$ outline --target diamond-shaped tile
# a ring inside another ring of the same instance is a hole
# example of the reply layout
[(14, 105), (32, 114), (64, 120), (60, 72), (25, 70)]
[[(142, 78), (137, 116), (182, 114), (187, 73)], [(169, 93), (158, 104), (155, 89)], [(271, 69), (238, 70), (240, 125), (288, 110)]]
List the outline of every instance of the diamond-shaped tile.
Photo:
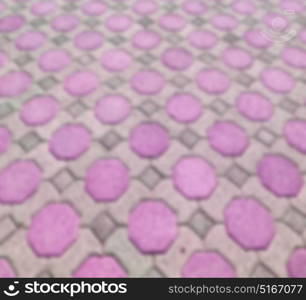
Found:
[(87, 54), (83, 55), (77, 58), (77, 60), (80, 64), (85, 66), (89, 64), (94, 61), (94, 58), (90, 55)]
[(109, 87), (113, 89), (117, 89), (119, 87), (124, 83), (124, 79), (119, 76), (115, 76), (113, 77), (106, 82), (106, 83)]
[(36, 146), (42, 142), (42, 139), (38, 136), (36, 132), (30, 132), (26, 134), (21, 138), (20, 137), (19, 143), (21, 147), (22, 147), (24, 151), (28, 152), (35, 148)]
[(227, 179), (237, 186), (238, 187), (242, 187), (245, 183), (247, 180), (249, 176), (248, 172), (245, 170), (240, 166), (236, 164), (232, 164), (234, 165), (230, 166), (225, 175), (226, 175)]
[(215, 62), (216, 58), (213, 54), (208, 52), (205, 52), (199, 56), (198, 57), (199, 60), (205, 62), (203, 63), (211, 64), (214, 60)]
[(181, 37), (177, 34), (170, 34), (172, 35), (168, 35), (166, 38), (169, 42), (173, 44), (177, 44), (181, 42), (182, 41), (182, 37)]
[(115, 11), (121, 11), (127, 9), (128, 6), (122, 1), (109, 1), (109, 6)]
[(52, 76), (48, 76), (44, 78), (39, 81), (38, 80), (38, 85), (45, 90), (48, 90), (55, 86), (57, 84), (57, 80)]
[(168, 13), (172, 13), (176, 10), (178, 9), (178, 5), (170, 1), (169, 2), (165, 1), (162, 6), (163, 9)]
[(0, 218), (0, 244), (7, 238), (11, 235), (13, 234), (16, 229), (16, 225), (12, 218), (8, 216), (7, 216)]
[(201, 26), (206, 23), (206, 20), (201, 17), (195, 17), (191, 22), (196, 26), (202, 27)]
[(283, 221), (284, 222), (294, 230), (300, 233), (302, 233), (306, 228), (306, 216), (296, 209), (294, 208), (289, 208), (286, 212), (282, 219)]
[(51, 180), (51, 181), (59, 192), (61, 192), (67, 188), (74, 180), (74, 178), (72, 174), (69, 169), (62, 169), (56, 174), (55, 174)]
[(126, 38), (124, 36), (120, 35), (114, 35), (116, 36), (112, 36), (109, 40), (110, 42), (116, 46), (117, 46), (124, 43), (125, 41), (126, 43)]
[(139, 179), (147, 188), (152, 189), (157, 186), (159, 182), (163, 179), (163, 175), (154, 167), (153, 166), (149, 166), (140, 174)]
[(249, 86), (254, 82), (254, 78), (249, 75), (246, 73), (241, 73), (237, 76), (236, 81), (237, 81), (241, 84), (248, 87)]
[(145, 17), (139, 20), (138, 21), (139, 24), (145, 27), (147, 27), (154, 23), (154, 22), (151, 18), (147, 17)]
[(280, 107), (282, 108), (286, 111), (290, 113), (294, 113), (298, 110), (299, 106), (300, 105), (296, 102), (288, 98), (285, 98), (282, 102), (281, 100)]
[(100, 21), (98, 19), (94, 18), (90, 17), (92, 18), (89, 18), (83, 22), (86, 24), (91, 28), (96, 28), (99, 24), (100, 26)]
[[(250, 16), (247, 16), (249, 17), (243, 19), (243, 22), (247, 25), (252, 28), (253, 27), (258, 23), (258, 21)], [(268, 2), (265, 3), (268, 5)], [(268, 12), (268, 7), (267, 10)]]
[(210, 106), (211, 109), (219, 115), (223, 115), (227, 112), (230, 107), (230, 105), (221, 99), (215, 99)]
[(67, 12), (70, 12), (76, 9), (78, 6), (72, 2), (71, 2), (67, 4), (63, 6), (62, 5), (62, 9)]
[(253, 278), (276, 278), (276, 275), (271, 272), (267, 267), (262, 264), (258, 264), (260, 265), (257, 265), (253, 272), (251, 276)]
[(90, 226), (93, 232), (96, 236), (101, 242), (104, 242), (115, 229), (116, 225), (112, 218), (106, 213), (102, 212), (97, 215), (93, 221)]
[(179, 74), (172, 78), (170, 82), (178, 88), (184, 88), (186, 86), (190, 83), (190, 79), (187, 77), (183, 75)]
[(190, 219), (188, 222), (189, 226), (202, 238), (204, 237), (213, 225), (214, 224), (213, 220), (206, 215), (201, 211), (197, 211)]
[(299, 16), (296, 18), (296, 21), (303, 26), (306, 26), (306, 21), (305, 16), (301, 16), (303, 15)]
[(79, 116), (87, 110), (87, 107), (80, 101), (78, 101), (71, 104), (71, 105), (66, 108), (67, 112), (73, 117), (75, 118)]
[(272, 54), (266, 51), (264, 51), (260, 53), (258, 57), (261, 60), (266, 64), (268, 64), (272, 63), (275, 58), (275, 55)]
[(10, 104), (6, 103), (2, 103), (1, 105), (0, 103), (0, 119), (4, 118), (11, 114), (11, 112), (12, 114), (14, 110), (13, 108)]
[(240, 38), (232, 33), (227, 33), (223, 38), (223, 40), (230, 44), (233, 44), (240, 40)]
[(191, 148), (198, 142), (200, 138), (192, 129), (186, 128), (180, 133), (179, 138), (180, 142), (183, 143), (186, 147)]
[(112, 130), (108, 132), (100, 139), (101, 144), (108, 150), (111, 150), (119, 144), (122, 140), (122, 138), (114, 131)]
[(156, 58), (156, 57), (149, 53), (146, 53), (142, 55), (138, 57), (137, 56), (137, 60), (141, 62), (141, 63), (145, 65), (149, 65), (154, 62), (154, 61)]
[(59, 35), (52, 39), (53, 42), (58, 46), (60, 46), (67, 42), (69, 39), (68, 37), (62, 34), (60, 35)]
[(141, 104), (140, 109), (144, 114), (148, 116), (152, 116), (158, 109), (159, 107), (155, 102), (150, 100), (147, 100), (145, 101)]
[(267, 146), (271, 146), (276, 140), (278, 137), (276, 134), (269, 129), (267, 128), (260, 128), (255, 134), (255, 139), (261, 143)]
[(15, 59), (15, 63), (19, 66), (21, 67), (26, 65), (31, 62), (32, 62), (32, 57), (30, 55), (26, 54), (22, 55), (20, 55)]
[(30, 24), (34, 27), (39, 27), (45, 24), (46, 24), (47, 21), (45, 19), (41, 18), (37, 18), (33, 20), (33, 22), (32, 20)]

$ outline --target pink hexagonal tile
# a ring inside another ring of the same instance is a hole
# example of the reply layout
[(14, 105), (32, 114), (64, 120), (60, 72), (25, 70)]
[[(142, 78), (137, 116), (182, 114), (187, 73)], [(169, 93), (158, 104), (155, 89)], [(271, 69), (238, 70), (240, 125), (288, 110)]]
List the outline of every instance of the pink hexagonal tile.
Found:
[(303, 177), (297, 165), (292, 161), (288, 158), (282, 155), (278, 154), (266, 154), (260, 161), (257, 166), (257, 174), (262, 184), (269, 190), (276, 195), (282, 197), (292, 197), (297, 196), (301, 189), (304, 183), (303, 181)]
[(160, 156), (166, 152), (170, 144), (169, 135), (167, 130), (162, 126), (158, 123), (152, 122), (145, 122), (136, 126), (131, 132), (129, 139), (131, 149), (140, 156), (146, 158), (155, 158)]
[(306, 121), (302, 120), (290, 120), (285, 124), (284, 129), (284, 135), (286, 139), (288, 144), (297, 150), (304, 154), (306, 154)]
[(110, 256), (100, 256), (94, 255), (87, 258), (78, 268), (73, 274), (73, 277), (82, 278), (92, 277), (95, 278), (121, 278), (127, 276), (126, 271), (122, 267), (117, 261), (116, 259)]
[(99, 82), (99, 80), (97, 76), (94, 72), (90, 71), (78, 71), (71, 74), (67, 77), (66, 78), (64, 82), (64, 87), (67, 93), (71, 94), (73, 96), (85, 96), (91, 93), (97, 89)]
[(236, 104), (238, 110), (241, 115), (250, 120), (255, 122), (268, 121), (272, 117), (274, 109), (272, 103), (264, 96), (257, 92), (243, 92), (238, 96)]
[(32, 83), (32, 78), (30, 74), (26, 72), (20, 71), (12, 71), (0, 76), (0, 98), (3, 97), (13, 97), (18, 96), (26, 92), (30, 87)]
[(20, 50), (25, 51), (33, 51), (39, 48), (45, 43), (47, 38), (45, 34), (43, 32), (37, 31), (28, 31), (21, 34), (16, 38), (15, 43), (16, 47)]
[(61, 255), (71, 247), (78, 237), (80, 220), (79, 221), (79, 216), (73, 208), (69, 204), (63, 203), (50, 203), (42, 208), (39, 212), (34, 215), (27, 235), (27, 239), (30, 246), (36, 254), (41, 257), (56, 257)]
[(72, 160), (78, 158), (88, 150), (91, 144), (92, 140), (91, 134), (87, 128), (80, 124), (66, 124), (54, 132), (49, 142), (49, 147), (50, 151), (57, 159), (64, 160)]
[(199, 99), (191, 94), (187, 93), (176, 93), (169, 98), (166, 105), (166, 110), (169, 116), (178, 122), (185, 123), (190, 123), (195, 121), (202, 115), (203, 109), (202, 105)]
[(1, 170), (0, 175), (0, 203), (7, 204), (18, 204), (22, 203), (27, 200), (36, 192), (39, 187), (42, 177), (42, 172), (40, 168), (33, 162), (28, 160), (21, 160), (12, 163), (5, 168)]
[(97, 102), (95, 109), (95, 115), (100, 122), (107, 124), (117, 124), (122, 122), (130, 115), (131, 111), (131, 106), (127, 99), (124, 97), (120, 95), (107, 95)]
[(188, 260), (185, 264), (182, 269), (182, 276), (190, 278), (221, 278), (236, 277), (235, 270), (231, 264), (223, 257), (219, 254), (211, 251), (205, 252), (198, 252), (193, 254)]
[(207, 161), (199, 157), (193, 156), (189, 156), (181, 159), (177, 162), (173, 168), (172, 175), (172, 180), (175, 187), (182, 195), (189, 199), (197, 200), (206, 199), (213, 193), (217, 186), (217, 179), (216, 175), (215, 170)]
[(12, 267), (8, 261), (9, 260), (3, 259), (5, 258), (0, 258), (0, 278), (12, 278), (16, 276), (15, 273), (15, 272)]
[(165, 66), (172, 70), (184, 70), (188, 68), (192, 65), (193, 59), (192, 55), (189, 51), (184, 49), (185, 48), (169, 48), (171, 49), (166, 49), (162, 55), (162, 61)]
[(249, 145), (249, 139), (244, 129), (235, 123), (230, 121), (221, 121), (216, 123), (210, 128), (209, 128), (207, 133), (209, 142), (212, 148), (221, 154), (225, 156), (238, 156), (243, 154)]
[(200, 71), (197, 75), (196, 80), (199, 88), (205, 92), (209, 94), (221, 94), (225, 92), (229, 89), (230, 85), (230, 81), (228, 75), (224, 73), (224, 72), (217, 69), (205, 69)]
[(93, 163), (87, 171), (85, 179), (85, 189), (91, 196), (95, 201), (109, 202), (118, 200), (126, 191), (129, 185), (129, 171), (125, 164), (124, 164), (118, 159), (100, 159)]
[(6, 16), (1, 18), (0, 21), (0, 32), (5, 33), (10, 33), (16, 31), (20, 29), (24, 26), (26, 21), (24, 17), (20, 15), (8, 15)]
[(154, 70), (143, 70), (138, 72), (132, 77), (131, 81), (131, 85), (134, 90), (140, 94), (151, 95), (157, 94), (158, 93), (163, 89), (165, 84), (165, 80), (162, 74)]
[(234, 198), (227, 206), (224, 211), (225, 225), (227, 231), (230, 237), (234, 240), (241, 246), (247, 250), (262, 250), (268, 247), (274, 236), (275, 232), (275, 228), (272, 217), (268, 210), (257, 202), (255, 199), (249, 198), (244, 198)]
[(140, 251), (144, 253), (162, 253), (168, 250), (170, 246), (171, 246), (177, 235), (176, 215), (171, 209), (162, 202), (157, 200), (146, 200), (137, 205), (131, 212), (129, 216), (128, 230), (129, 238)]
[(47, 96), (41, 96), (35, 97), (24, 103), (21, 110), (20, 114), (20, 118), (21, 118), (23, 122), (29, 126), (40, 126), (46, 124), (55, 118), (59, 111), (59, 104), (57, 100), (51, 96), (45, 95)]
[(306, 278), (306, 248), (298, 248), (300, 249), (295, 249), (291, 254), (288, 261), (287, 267), (288, 273), (290, 277), (302, 278)]
[(267, 68), (262, 71), (261, 76), (261, 80), (264, 86), (268, 88), (270, 90), (276, 93), (288, 93), (292, 91), (295, 86), (295, 81), (291, 74), (288, 73), (288, 72), (278, 68)]

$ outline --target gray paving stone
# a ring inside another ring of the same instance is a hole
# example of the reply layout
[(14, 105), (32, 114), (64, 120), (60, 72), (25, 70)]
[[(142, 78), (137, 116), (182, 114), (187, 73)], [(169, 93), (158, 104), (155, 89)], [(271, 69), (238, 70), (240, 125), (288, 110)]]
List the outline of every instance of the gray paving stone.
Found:
[(100, 139), (100, 143), (108, 150), (111, 150), (117, 146), (122, 140), (122, 138), (114, 131), (112, 130), (108, 132)]
[(227, 179), (238, 187), (240, 187), (239, 188), (243, 186), (247, 180), (249, 176), (248, 172), (242, 168), (242, 167), (235, 163), (233, 165), (229, 167), (229, 168), (226, 172), (226, 177)]
[(280, 104), (279, 104), (281, 108), (288, 112), (292, 114), (293, 113), (295, 113), (298, 109), (300, 105), (296, 102), (291, 99), (287, 98), (283, 99)]
[(169, 81), (176, 87), (179, 88), (183, 88), (187, 86), (191, 81), (190, 78), (187, 77), (181, 74), (179, 74), (175, 76)]
[(204, 237), (213, 225), (214, 224), (213, 220), (200, 210), (193, 214), (192, 216), (188, 222), (188, 225), (202, 238)]
[(236, 77), (235, 81), (236, 80), (241, 84), (247, 87), (249, 87), (255, 80), (255, 79), (246, 73), (241, 73)]
[(211, 109), (219, 115), (223, 115), (229, 110), (230, 106), (230, 105), (221, 99), (217, 99), (211, 102), (213, 103), (210, 106)]
[(68, 107), (66, 109), (67, 111), (71, 116), (75, 118), (83, 114), (87, 109), (87, 107), (80, 101), (78, 101), (73, 103)]
[(147, 187), (150, 189), (152, 189), (157, 186), (159, 182), (163, 179), (163, 176), (155, 167), (151, 166), (147, 166), (144, 171), (141, 173), (139, 178), (142, 183)]
[(69, 185), (73, 183), (74, 179), (74, 177), (69, 169), (62, 169), (52, 177), (51, 181), (56, 188), (60, 193), (64, 191)]
[(56, 44), (54, 45), (61, 46), (68, 42), (69, 40), (70, 39), (66, 36), (62, 34), (60, 35), (59, 35), (53, 38), (52, 41)]
[(197, 133), (192, 130), (193, 129), (186, 128), (180, 133), (179, 138), (180, 142), (186, 146), (188, 148), (192, 148), (200, 139), (200, 138)]
[(80, 64), (84, 66), (88, 65), (94, 61), (95, 60), (93, 56), (92, 58), (92, 56), (88, 54), (85, 54), (77, 58), (77, 60)]
[(286, 212), (282, 219), (283, 221), (284, 222), (294, 230), (300, 233), (304, 233), (303, 232), (306, 228), (306, 216), (296, 209), (294, 208), (289, 208)]
[(28, 152), (32, 150), (42, 142), (42, 140), (39, 136), (35, 131), (33, 131), (24, 135), (19, 141), (20, 146), (22, 147), (24, 151)]
[(144, 114), (148, 116), (152, 116), (159, 108), (159, 107), (155, 102), (150, 100), (146, 100), (140, 105), (140, 109)]
[(153, 63), (157, 58), (153, 55), (149, 53), (145, 53), (145, 54), (140, 55), (142, 56), (137, 57), (137, 60), (143, 64), (144, 65), (149, 65)]
[(118, 46), (126, 42), (126, 38), (124, 36), (117, 34), (119, 35), (115, 35), (110, 38), (109, 39), (110, 42), (115, 45)]
[(90, 226), (93, 232), (98, 239), (103, 243), (105, 242), (108, 237), (112, 234), (116, 227), (116, 225), (112, 218), (106, 213), (103, 211), (97, 215), (93, 221)]
[(56, 79), (52, 76), (48, 76), (38, 81), (38, 85), (42, 87), (45, 90), (49, 90), (51, 89), (58, 83)]
[(263, 127), (264, 128), (260, 128), (255, 134), (255, 139), (266, 146), (272, 146), (277, 139), (278, 137), (273, 131), (267, 128)]
[(6, 103), (1, 103), (0, 106), (0, 119), (2, 119), (8, 116), (12, 113), (13, 113), (14, 109), (13, 108), (10, 104)]
[(116, 89), (123, 85), (125, 81), (122, 77), (118, 76), (115, 76), (111, 78), (105, 83), (111, 88), (114, 89)]
[(143, 17), (142, 19), (138, 20), (138, 23), (144, 27), (148, 27), (154, 23), (154, 22), (151, 18), (147, 17)]
[(206, 20), (204, 18), (200, 17), (196, 17), (190, 22), (196, 26), (200, 27), (204, 25), (206, 22)]

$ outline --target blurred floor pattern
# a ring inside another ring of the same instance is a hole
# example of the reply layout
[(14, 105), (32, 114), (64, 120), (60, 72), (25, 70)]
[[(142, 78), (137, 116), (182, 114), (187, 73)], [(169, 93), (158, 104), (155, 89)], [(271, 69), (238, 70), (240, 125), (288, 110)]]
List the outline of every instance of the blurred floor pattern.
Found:
[(0, 277), (20, 276), (65, 277), (75, 276), (188, 277), (306, 277), (306, 70), (306, 11), (303, 1), (295, 0), (128, 0), (124, 1), (74, 0), (0, 0)]

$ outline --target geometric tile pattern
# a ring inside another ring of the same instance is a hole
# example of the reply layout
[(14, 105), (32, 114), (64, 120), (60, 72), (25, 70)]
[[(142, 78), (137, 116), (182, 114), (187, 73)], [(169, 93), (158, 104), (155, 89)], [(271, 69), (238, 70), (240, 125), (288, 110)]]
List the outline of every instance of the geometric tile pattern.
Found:
[(90, 276), (121, 277), (228, 277), (306, 277), (306, 52), (305, 3), (301, 0), (223, 0), (215, 1), (193, 0), (0, 0), (0, 277), (86, 277)]

